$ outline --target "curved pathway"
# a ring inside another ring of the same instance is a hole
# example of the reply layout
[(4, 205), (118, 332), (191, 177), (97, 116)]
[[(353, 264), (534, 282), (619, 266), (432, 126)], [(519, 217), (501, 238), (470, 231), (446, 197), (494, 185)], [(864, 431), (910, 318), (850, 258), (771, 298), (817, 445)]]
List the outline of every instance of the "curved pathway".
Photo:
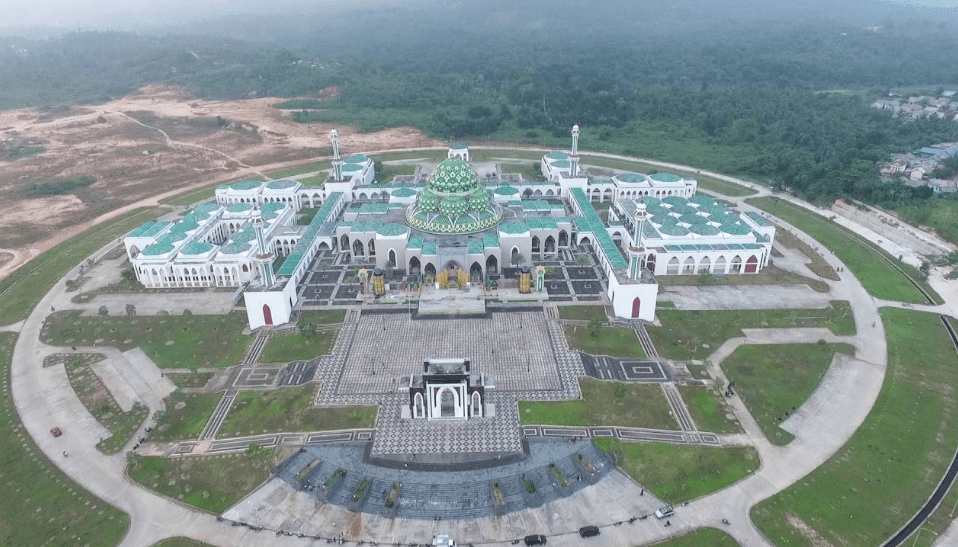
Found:
[[(661, 539), (703, 526), (722, 527), (745, 546), (770, 544), (748, 519), (752, 505), (786, 488), (822, 464), (842, 446), (864, 420), (879, 393), (885, 369), (886, 355), (884, 333), (878, 313), (878, 303), (847, 270), (838, 282), (830, 282), (836, 299), (850, 300), (859, 333), (852, 337), (827, 337), (821, 332), (792, 332), (782, 335), (805, 340), (822, 338), (853, 342), (857, 349), (856, 357), (831, 368), (847, 372), (828, 375), (822, 385), (798, 413), (803, 419), (790, 425), (797, 438), (785, 448), (770, 445), (742, 406), (735, 407), (748, 435), (763, 457), (757, 472), (728, 488), (692, 502), (678, 510), (669, 529), (653, 524), (603, 529), (603, 534), (590, 543), (598, 545), (624, 545)], [(62, 279), (40, 302), (24, 324), (13, 356), (12, 383), (14, 400), (26, 428), (46, 456), (82, 486), (131, 515), (131, 526), (122, 546), (146, 546), (167, 536), (184, 535), (214, 544), (279, 545), (311, 544), (311, 540), (286, 536), (262, 535), (243, 527), (233, 527), (204, 512), (180, 504), (139, 487), (124, 477), (125, 460), (122, 455), (107, 457), (95, 450), (98, 429), (77, 426), (88, 414), (70, 389), (63, 386), (58, 367), (42, 368), (40, 364), (46, 349), (39, 341), (39, 332), (48, 307), (69, 302)], [(554, 506), (519, 513), (502, 522), (489, 519), (471, 525), (461, 539), (508, 542), (528, 521), (545, 526), (541, 530), (563, 530), (575, 523), (552, 521)], [(570, 498), (568, 510), (609, 515), (609, 510), (624, 517), (641, 513), (635, 501), (639, 486), (632, 483), (632, 495), (604, 500), (605, 505), (582, 508), (581, 504), (603, 500), (603, 483), (593, 486), (590, 499)], [(366, 530), (375, 530), (382, 542), (396, 534), (403, 524), (363, 514)], [(315, 517), (334, 526), (345, 526), (346, 514), (324, 506)], [(774, 343), (776, 333), (750, 330), (739, 343)], [(751, 187), (755, 185), (722, 175), (661, 162), (648, 163), (700, 173)], [(572, 536), (550, 537), (550, 544), (575, 545), (579, 538)], [(855, 398), (828, 395), (841, 392), (852, 381), (855, 386)], [(66, 426), (64, 436), (54, 440), (47, 431), (55, 425)], [(836, 268), (844, 265), (831, 253), (822, 248), (823, 257)], [(716, 350), (716, 354), (733, 349), (727, 344)], [(801, 239), (812, 241), (808, 236), (792, 228)], [(68, 459), (60, 456), (65, 447), (72, 454)], [(755, 210), (734, 197), (744, 210)], [(635, 160), (614, 155), (595, 154), (612, 158)], [(723, 526), (720, 519), (729, 518), (731, 526)], [(769, 192), (759, 188), (759, 196)]]

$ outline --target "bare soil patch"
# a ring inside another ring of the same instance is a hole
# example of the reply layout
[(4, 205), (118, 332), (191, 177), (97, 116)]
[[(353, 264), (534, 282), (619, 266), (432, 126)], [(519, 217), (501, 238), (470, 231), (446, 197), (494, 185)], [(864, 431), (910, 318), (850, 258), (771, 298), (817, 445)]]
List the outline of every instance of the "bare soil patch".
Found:
[[(416, 129), (407, 127), (363, 134), (350, 127), (328, 124), (299, 124), (289, 119), (289, 113), (270, 106), (284, 99), (266, 98), (232, 101), (211, 101), (194, 98), (184, 89), (172, 86), (154, 85), (103, 105), (0, 111), (0, 141), (14, 139), (0, 160), (0, 200), (9, 206), (0, 220), (0, 248), (20, 252), (5, 265), (0, 262), (0, 279), (33, 256), (88, 227), (90, 221), (101, 222), (133, 206), (156, 204), (157, 195), (276, 170), (329, 154), (328, 132), (336, 127), (345, 153), (441, 145)], [(30, 198), (24, 192), (26, 185), (81, 175), (95, 176), (97, 182), (74, 195)], [(323, 100), (334, 100), (341, 90), (334, 85), (321, 91)]]

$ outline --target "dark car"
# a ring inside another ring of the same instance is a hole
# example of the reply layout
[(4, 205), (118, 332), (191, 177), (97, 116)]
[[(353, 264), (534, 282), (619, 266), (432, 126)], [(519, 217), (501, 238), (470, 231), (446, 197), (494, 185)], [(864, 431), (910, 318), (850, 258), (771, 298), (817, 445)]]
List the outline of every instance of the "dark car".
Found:
[(526, 546), (537, 545), (545, 545), (547, 541), (544, 535), (533, 534), (525, 536), (524, 541)]
[(592, 525), (584, 526), (579, 529), (579, 533), (582, 538), (592, 537), (600, 534), (599, 527)]

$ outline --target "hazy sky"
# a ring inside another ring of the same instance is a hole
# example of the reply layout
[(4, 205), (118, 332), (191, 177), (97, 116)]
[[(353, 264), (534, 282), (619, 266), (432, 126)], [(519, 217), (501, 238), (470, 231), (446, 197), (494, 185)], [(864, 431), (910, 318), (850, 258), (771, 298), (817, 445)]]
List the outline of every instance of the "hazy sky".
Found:
[[(69, 29), (86, 28), (142, 29), (150, 26), (201, 20), (219, 16), (246, 13), (316, 12), (359, 6), (368, 6), (374, 10), (376, 6), (393, 5), (409, 6), (418, 3), (455, 2), (460, 0), (198, 0), (0, 0), (0, 27), (17, 27), (24, 26), (57, 27)], [(936, 6), (958, 9), (958, 0), (871, 0), (877, 3), (924, 6), (930, 14)], [(770, 0), (742, 0), (757, 6), (764, 4)], [(697, 0), (703, 2), (703, 8), (709, 4), (708, 0)], [(603, 4), (600, 0), (596, 4), (597, 9)], [(688, 0), (691, 5), (695, 0)]]

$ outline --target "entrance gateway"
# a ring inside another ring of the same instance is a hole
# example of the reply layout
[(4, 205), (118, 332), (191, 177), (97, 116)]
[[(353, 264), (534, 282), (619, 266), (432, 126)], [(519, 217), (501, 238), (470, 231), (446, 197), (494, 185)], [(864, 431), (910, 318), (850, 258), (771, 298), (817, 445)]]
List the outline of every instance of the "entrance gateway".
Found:
[(494, 405), (486, 402), (486, 390), (495, 388), (491, 378), (485, 374), (471, 371), (469, 359), (431, 359), (424, 362), (423, 374), (410, 376), (399, 389), (409, 394), (408, 406), (402, 408), (402, 419), (452, 420), (461, 420), (495, 415)]

